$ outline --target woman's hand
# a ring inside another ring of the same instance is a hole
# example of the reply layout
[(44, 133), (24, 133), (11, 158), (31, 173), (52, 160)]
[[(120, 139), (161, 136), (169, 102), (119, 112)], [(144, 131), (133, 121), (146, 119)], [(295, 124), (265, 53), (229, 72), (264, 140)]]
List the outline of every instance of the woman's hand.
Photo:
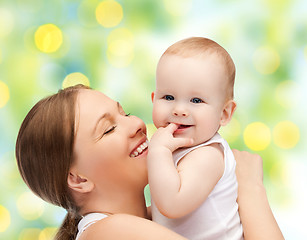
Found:
[(238, 197), (239, 213), (243, 228), (244, 236), (245, 240), (283, 240), (284, 238), (282, 234), (271, 210), (263, 183), (263, 179), (262, 158), (258, 155), (243, 151), (233, 150), (234, 155), (237, 163), (236, 170), (236, 174), (238, 182)]
[[(236, 175), (239, 187), (239, 191), (243, 188), (253, 188), (253, 189), (257, 187), (262, 188), (264, 188), (263, 183), (263, 161), (261, 157), (259, 155), (250, 153), (245, 151), (239, 151), (235, 149), (234, 148), (233, 152), (236, 162)], [(240, 198), (240, 193), (239, 196)]]

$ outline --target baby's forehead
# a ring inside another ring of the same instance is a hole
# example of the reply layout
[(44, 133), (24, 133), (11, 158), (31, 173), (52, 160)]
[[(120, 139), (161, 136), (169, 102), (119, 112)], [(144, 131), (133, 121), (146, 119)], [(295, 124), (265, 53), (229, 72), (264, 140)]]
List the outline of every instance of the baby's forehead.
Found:
[(186, 62), (189, 59), (194, 61), (197, 62), (206, 64), (208, 61), (212, 61), (219, 65), (224, 66), (227, 71), (227, 61), (225, 57), (226, 56), (224, 56), (218, 52), (211, 50), (207, 50), (204, 52), (191, 52), (188, 54), (165, 54), (161, 57), (159, 62), (158, 65), (158, 69), (161, 64), (163, 65), (166, 61), (168, 64), (172, 64), (172, 60), (175, 59), (178, 61)]

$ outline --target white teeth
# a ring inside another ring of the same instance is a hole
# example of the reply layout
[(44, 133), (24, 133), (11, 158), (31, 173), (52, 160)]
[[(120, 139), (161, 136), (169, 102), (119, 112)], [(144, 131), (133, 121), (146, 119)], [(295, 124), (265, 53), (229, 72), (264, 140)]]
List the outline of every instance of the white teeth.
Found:
[(129, 156), (132, 157), (136, 157), (140, 154), (146, 149), (147, 149), (148, 145), (148, 141), (147, 141), (143, 143)]

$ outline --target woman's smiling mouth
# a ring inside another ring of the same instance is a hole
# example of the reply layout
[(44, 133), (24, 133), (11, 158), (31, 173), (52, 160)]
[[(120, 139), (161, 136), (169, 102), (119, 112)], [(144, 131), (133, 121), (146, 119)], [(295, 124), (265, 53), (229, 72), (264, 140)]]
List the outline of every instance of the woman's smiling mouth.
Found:
[(130, 155), (130, 157), (136, 157), (144, 152), (148, 147), (148, 142), (146, 139), (146, 141), (139, 145)]

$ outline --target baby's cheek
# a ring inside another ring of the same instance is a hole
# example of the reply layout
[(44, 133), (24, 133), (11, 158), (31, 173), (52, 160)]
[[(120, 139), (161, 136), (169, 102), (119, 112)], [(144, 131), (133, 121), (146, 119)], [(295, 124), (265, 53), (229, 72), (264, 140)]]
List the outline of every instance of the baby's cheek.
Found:
[(160, 127), (161, 126), (163, 121), (164, 121), (166, 116), (165, 115), (165, 111), (162, 111), (164, 110), (158, 107), (160, 106), (154, 106), (153, 111), (153, 117), (152, 115), (153, 121), (156, 127)]

